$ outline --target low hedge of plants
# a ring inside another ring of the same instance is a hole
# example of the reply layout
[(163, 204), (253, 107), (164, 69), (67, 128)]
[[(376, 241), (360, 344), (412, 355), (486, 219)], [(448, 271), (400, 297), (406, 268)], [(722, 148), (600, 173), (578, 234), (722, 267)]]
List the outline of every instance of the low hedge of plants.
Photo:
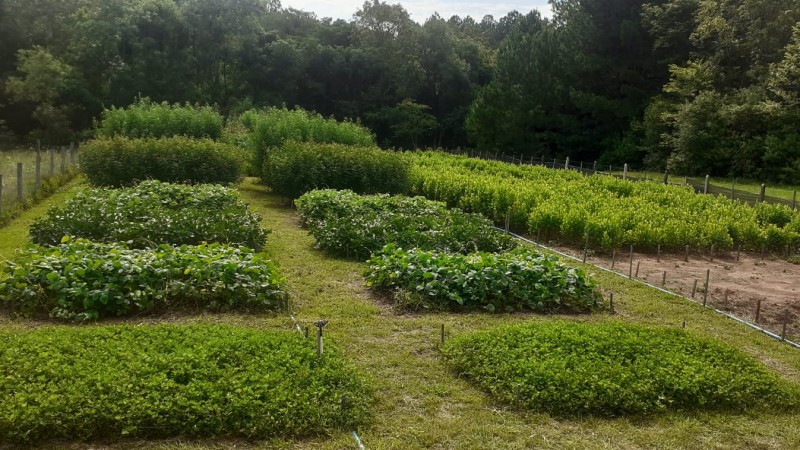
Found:
[(31, 240), (36, 244), (49, 246), (59, 244), (63, 236), (77, 237), (99, 242), (125, 242), (130, 248), (143, 248), (166, 244), (180, 245), (184, 244), (195, 245), (203, 242), (229, 244), (259, 249), (266, 243), (267, 231), (261, 228), (259, 214), (248, 210), (247, 206), (238, 196), (235, 190), (218, 185), (188, 185), (164, 183), (159, 181), (146, 181), (134, 187), (119, 189), (105, 189), (91, 188), (82, 190), (63, 205), (51, 207), (45, 216), (35, 221), (30, 228)]
[(326, 143), (333, 143), (356, 146), (368, 147), (376, 145), (373, 133), (367, 128), (356, 122), (348, 121), (341, 122), (331, 118), (326, 118), (318, 114), (298, 108), (290, 111), (286, 107), (247, 111), (239, 117), (239, 121), (249, 133), (249, 146), (253, 154), (253, 164), (258, 173), (263, 172), (263, 164), (265, 155), (288, 141)]
[(337, 144), (324, 144), (290, 141), (266, 154), (262, 179), (275, 193), (294, 199), (305, 193), (315, 189), (345, 189), (364, 194), (386, 193), (395, 194), (407, 191), (409, 184), (408, 177), (409, 165), (401, 154), (372, 147), (360, 147)]
[(81, 441), (102, 439), (223, 436), (250, 438), (299, 437), (351, 430), (368, 421), (371, 392), (364, 380), (344, 359), (336, 348), (326, 343), (324, 357), (317, 358), (313, 339), (305, 339), (298, 333), (264, 331), (226, 326), (194, 325), (190, 326), (157, 325), (148, 327), (120, 326), (69, 328), (49, 328), (20, 332), (0, 331), (0, 444), (30, 445), (42, 440)]
[(710, 410), (732, 412), (766, 409), (797, 411), (800, 406), (800, 392), (798, 386), (780, 378), (763, 365), (737, 349), (724, 343), (696, 337), (680, 329), (655, 328), (623, 323), (588, 324), (569, 322), (548, 322), (505, 326), (451, 339), (442, 347), (446, 360), (459, 374), (475, 383), (501, 402), (530, 410), (561, 416), (607, 416), (644, 415), (673, 410), (687, 411)]
[(147, 98), (142, 98), (126, 108), (113, 108), (104, 110), (96, 127), (96, 135), (100, 137), (108, 137), (121, 136), (135, 138), (151, 138), (181, 136), (200, 138), (219, 139), (223, 132), (223, 117), (211, 107), (189, 104), (182, 104), (156, 103)]
[(376, 290), (392, 292), (403, 307), (417, 309), (421, 308), (443, 310), (485, 310), (491, 312), (508, 312), (522, 310), (545, 312), (567, 311), (574, 312), (587, 312), (600, 308), (601, 296), (593, 281), (582, 270), (566, 266), (555, 257), (542, 255), (530, 249), (523, 248), (503, 253), (472, 253), (467, 255), (414, 249), (404, 250), (390, 243), (369, 260), (366, 274), (367, 284)]
[(512, 238), (496, 230), (490, 221), (478, 215), (464, 213), (458, 210), (448, 210), (444, 204), (416, 197), (380, 195), (362, 196), (351, 191), (317, 190), (303, 195), (296, 201), (301, 221), (315, 238), (318, 247), (338, 256), (366, 259), (391, 242), (401, 248), (414, 248), (461, 253), (468, 253), (477, 251), (498, 252), (514, 248), (517, 244)]
[(81, 169), (92, 184), (97, 186), (116, 187), (132, 185), (138, 182), (153, 179), (167, 182), (188, 183), (234, 183), (243, 176), (246, 157), (243, 150), (231, 145), (207, 139), (193, 139), (185, 137), (175, 137), (136, 139), (124, 137), (112, 137), (90, 141), (82, 145), (79, 160)]
[(52, 247), (30, 246), (0, 268), (0, 305), (28, 315), (47, 311), (52, 317), (81, 321), (137, 313), (183, 305), (196, 305), (216, 310), (236, 308), (245, 308), (274, 310), (285, 307), (284, 277), (279, 274), (274, 264), (264, 256), (249, 249), (217, 244), (179, 247), (164, 245), (148, 249), (131, 249), (123, 244), (104, 244), (65, 237), (60, 245)]

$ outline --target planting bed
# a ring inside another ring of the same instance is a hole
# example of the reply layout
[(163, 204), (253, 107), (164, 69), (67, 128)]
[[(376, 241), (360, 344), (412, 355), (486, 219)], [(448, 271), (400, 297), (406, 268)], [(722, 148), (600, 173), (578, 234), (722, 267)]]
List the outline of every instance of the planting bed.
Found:
[(669, 410), (710, 410), (739, 411), (762, 408), (797, 411), (800, 406), (800, 390), (797, 385), (787, 383), (738, 350), (718, 342), (697, 338), (679, 329), (650, 328), (638, 325), (617, 323), (591, 324), (550, 322), (508, 326), (455, 338), (444, 347), (445, 358), (459, 374), (474, 382), (503, 402), (558, 415), (588, 415), (615, 416), (631, 414), (647, 414)]
[(238, 436), (252, 438), (305, 436), (350, 429), (363, 423), (368, 416), (369, 390), (363, 380), (332, 346), (327, 346), (322, 358), (317, 357), (313, 341), (291, 332), (266, 332), (227, 326), (189, 326), (157, 325), (148, 327), (124, 326), (77, 328), (46, 328), (23, 332), (0, 331), (0, 443), (29, 443), (44, 440), (182, 436)]

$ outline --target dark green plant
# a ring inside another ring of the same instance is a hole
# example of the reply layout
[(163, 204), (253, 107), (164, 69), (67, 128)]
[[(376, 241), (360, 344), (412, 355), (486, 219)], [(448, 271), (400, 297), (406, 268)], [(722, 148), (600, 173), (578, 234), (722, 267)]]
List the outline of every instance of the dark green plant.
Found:
[(126, 108), (111, 108), (103, 111), (101, 119), (97, 124), (96, 133), (97, 137), (110, 137), (121, 136), (133, 138), (152, 138), (182, 136), (197, 138), (219, 139), (222, 135), (223, 127), (223, 118), (219, 113), (209, 106), (193, 105), (189, 103), (183, 104), (156, 103), (147, 98), (141, 98)]
[(616, 416), (649, 414), (672, 410), (692, 411), (709, 410), (739, 412), (757, 408), (789, 409), (795, 412), (800, 404), (800, 391), (796, 385), (788, 383), (739, 350), (723, 343), (696, 337), (680, 329), (655, 328), (621, 323), (588, 324), (565, 322), (548, 322), (506, 326), (451, 339), (443, 348), (446, 360), (459, 374), (472, 381), (502, 402), (533, 410), (561, 416), (572, 415)]
[(514, 248), (517, 244), (511, 237), (496, 230), (490, 221), (478, 215), (465, 213), (458, 210), (448, 210), (443, 203), (427, 200), (421, 197), (412, 197), (381, 195), (362, 196), (349, 191), (317, 190), (306, 194), (296, 200), (301, 220), (315, 238), (318, 247), (336, 255), (365, 259), (391, 242), (401, 248), (417, 248), (464, 253), (479, 251), (495, 252)]
[(200, 140), (183, 137), (177, 137), (153, 139), (130, 139), (122, 136), (91, 141), (83, 145), (79, 154), (80, 167), (91, 183), (98, 186), (116, 187), (130, 185), (144, 180), (153, 179), (169, 182), (190, 183), (232, 183), (240, 179), (243, 173), (246, 158), (242, 150), (234, 146), (206, 139)]
[(340, 122), (332, 118), (325, 118), (318, 114), (301, 109), (290, 110), (285, 108), (269, 108), (261, 110), (248, 110), (240, 116), (239, 121), (250, 133), (250, 147), (253, 154), (253, 163), (255, 170), (260, 174), (263, 170), (264, 155), (287, 141), (326, 143), (336, 143), (346, 145), (367, 147), (375, 145), (375, 140), (371, 131), (358, 123), (349, 121)]
[(566, 266), (555, 257), (544, 256), (530, 249), (524, 248), (505, 253), (472, 253), (467, 255), (428, 251), (416, 249), (405, 250), (389, 244), (368, 261), (369, 266), (365, 274), (368, 285), (377, 290), (392, 292), (402, 307), (444, 310), (471, 310), (480, 309), (492, 312), (507, 312), (519, 310), (588, 312), (600, 307), (601, 296), (594, 283), (582, 270)]
[(269, 152), (264, 163), (263, 181), (275, 192), (290, 198), (296, 198), (309, 191), (316, 189), (346, 189), (365, 194), (386, 193), (393, 194), (405, 192), (409, 186), (408, 176), (410, 167), (401, 154), (382, 150), (376, 147), (356, 147), (347, 145), (306, 143), (291, 141)]
[(32, 242), (41, 245), (57, 245), (64, 236), (78, 237), (100, 242), (126, 242), (129, 247), (140, 248), (156, 246), (160, 244), (199, 244), (203, 242), (238, 245), (259, 249), (264, 245), (268, 232), (260, 227), (260, 215), (248, 210), (247, 206), (238, 196), (235, 190), (217, 185), (187, 185), (163, 183), (158, 181), (146, 181), (134, 187), (121, 189), (101, 189), (91, 188), (80, 191), (64, 205), (51, 207), (46, 216), (38, 219), (31, 225), (30, 233)]
[(190, 326), (156, 325), (147, 327), (121, 326), (73, 328), (45, 328), (24, 332), (0, 332), (0, 399), (0, 444), (30, 444), (45, 440), (81, 441), (102, 439), (234, 436), (248, 438), (299, 437), (351, 430), (363, 424), (369, 416), (371, 393), (363, 378), (344, 359), (339, 351), (327, 341), (323, 358), (317, 357), (314, 342), (297, 333), (258, 330), (225, 326), (194, 325)]
[(123, 244), (100, 244), (81, 239), (72, 240), (65, 237), (62, 244), (48, 248), (30, 246), (0, 268), (0, 304), (25, 314), (49, 312), (52, 317), (81, 321), (194, 304), (216, 310), (243, 307), (262, 309), (279, 309), (285, 307), (284, 277), (279, 274), (274, 264), (264, 256), (246, 248), (238, 248), (217, 244), (177, 247), (165, 245), (150, 249), (130, 249)]

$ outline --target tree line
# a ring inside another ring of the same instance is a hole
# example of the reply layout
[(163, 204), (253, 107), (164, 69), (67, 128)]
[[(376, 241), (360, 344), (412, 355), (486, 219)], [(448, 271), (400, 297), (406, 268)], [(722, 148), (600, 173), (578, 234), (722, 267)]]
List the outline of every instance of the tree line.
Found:
[(295, 105), (328, 116), (357, 119), (375, 131), (379, 144), (386, 147), (467, 146), (531, 156), (562, 157), (607, 163), (627, 162), (675, 172), (760, 177), (792, 182), (800, 171), (800, 0), (551, 0), (553, 17), (513, 11), (501, 18), (431, 17), (421, 23), (414, 22), (402, 5), (369, 0), (345, 22), (281, 6), (278, 0), (0, 0), (0, 136), (7, 140), (41, 138), (53, 143), (80, 137), (104, 108), (126, 105), (143, 96), (159, 101), (211, 104), (230, 117), (255, 107)]

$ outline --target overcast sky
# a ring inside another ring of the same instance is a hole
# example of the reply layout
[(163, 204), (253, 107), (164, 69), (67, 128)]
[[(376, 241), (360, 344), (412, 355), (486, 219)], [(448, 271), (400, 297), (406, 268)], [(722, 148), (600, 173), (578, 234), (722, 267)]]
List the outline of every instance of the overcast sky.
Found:
[[(462, 17), (471, 16), (477, 21), (487, 14), (493, 15), (498, 20), (512, 10), (516, 10), (524, 14), (533, 9), (537, 9), (545, 16), (550, 17), (550, 10), (547, 0), (522, 1), (514, 0), (494, 2), (486, 1), (422, 0), (388, 0), (389, 4), (400, 3), (409, 13), (414, 21), (423, 22), (435, 12), (438, 12), (441, 17), (447, 19), (453, 15), (458, 15)], [(289, 7), (315, 13), (319, 18), (328, 17), (339, 19), (351, 20), (354, 13), (362, 7), (365, 0), (282, 0), (281, 5), (287, 8)]]

